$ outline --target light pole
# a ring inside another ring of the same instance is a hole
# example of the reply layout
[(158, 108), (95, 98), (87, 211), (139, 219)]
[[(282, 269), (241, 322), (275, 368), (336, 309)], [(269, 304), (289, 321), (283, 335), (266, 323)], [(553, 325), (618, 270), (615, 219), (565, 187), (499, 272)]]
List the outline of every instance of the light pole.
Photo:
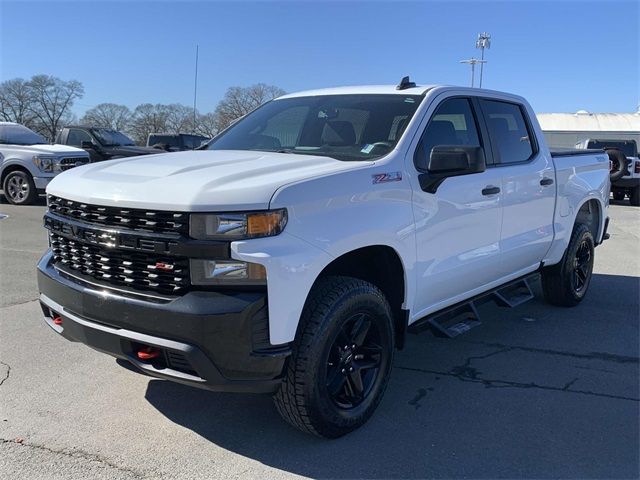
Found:
[(471, 87), (474, 87), (475, 73), (475, 65), (477, 64), (481, 64), (481, 65), (487, 61), (477, 59), (472, 57), (471, 59), (463, 60), (460, 61), (460, 63), (470, 64), (471, 68)]
[(197, 111), (196, 107), (197, 101), (197, 91), (198, 69), (198, 61), (199, 45), (196, 45), (195, 66), (194, 90), (193, 111), (193, 120), (192, 133), (195, 133), (196, 129), (197, 115)]
[(483, 64), (487, 62), (484, 59), (484, 55), (485, 49), (489, 49), (491, 41), (491, 34), (484, 32), (479, 34), (478, 33), (478, 38), (476, 44), (476, 48), (481, 49), (481, 59), (479, 87), (482, 88), (483, 72)]

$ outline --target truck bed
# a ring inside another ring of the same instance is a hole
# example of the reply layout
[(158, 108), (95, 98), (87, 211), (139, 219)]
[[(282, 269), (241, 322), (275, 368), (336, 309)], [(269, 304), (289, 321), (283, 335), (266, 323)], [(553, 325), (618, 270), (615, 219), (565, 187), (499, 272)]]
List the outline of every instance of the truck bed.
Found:
[(585, 149), (563, 148), (555, 148), (550, 150), (552, 157), (562, 157), (580, 155), (587, 155), (599, 153), (603, 153), (605, 151), (601, 149)]

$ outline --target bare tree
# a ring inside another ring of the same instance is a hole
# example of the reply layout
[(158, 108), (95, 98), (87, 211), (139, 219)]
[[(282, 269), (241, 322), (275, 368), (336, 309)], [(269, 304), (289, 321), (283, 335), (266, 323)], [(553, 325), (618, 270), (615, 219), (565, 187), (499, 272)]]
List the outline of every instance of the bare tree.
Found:
[(171, 133), (191, 133), (194, 131), (193, 118), (193, 108), (180, 104), (171, 104), (163, 107), (167, 113), (166, 132)]
[(34, 126), (34, 115), (32, 111), (32, 97), (30, 88), (28, 82), (20, 78), (16, 78), (0, 83), (0, 118), (4, 121), (15, 122), (26, 126), (30, 128)]
[(80, 123), (98, 127), (109, 128), (120, 131), (126, 131), (131, 123), (133, 114), (127, 106), (110, 103), (102, 103), (88, 110), (82, 118)]
[(83, 97), (84, 89), (81, 83), (75, 80), (65, 81), (53, 76), (43, 75), (37, 75), (32, 77), (28, 84), (32, 101), (30, 109), (35, 118), (36, 129), (46, 137), (53, 141), (59, 128), (70, 121), (73, 115), (71, 111), (74, 101)]
[(199, 114), (197, 117), (197, 123), (195, 128), (194, 133), (210, 138), (214, 137), (219, 131), (219, 126), (220, 122), (217, 115), (213, 112), (203, 114)]
[(218, 129), (221, 130), (225, 128), (235, 120), (245, 115), (267, 101), (287, 93), (278, 87), (260, 83), (247, 87), (241, 87), (235, 86), (228, 89), (223, 98), (218, 104), (215, 111), (218, 121)]
[(138, 144), (146, 144), (147, 138), (150, 133), (166, 132), (169, 114), (168, 110), (166, 105), (158, 104), (147, 104), (138, 105), (134, 111), (133, 118), (129, 131)]

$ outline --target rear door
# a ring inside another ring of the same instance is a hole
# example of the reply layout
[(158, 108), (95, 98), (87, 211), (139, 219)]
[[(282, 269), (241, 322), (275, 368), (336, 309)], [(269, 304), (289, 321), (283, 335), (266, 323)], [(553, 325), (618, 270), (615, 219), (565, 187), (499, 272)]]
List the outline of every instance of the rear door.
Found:
[(547, 152), (540, 149), (525, 105), (494, 99), (480, 99), (479, 103), (489, 134), (496, 164), (491, 169), (500, 172), (502, 185), (503, 203), (503, 217), (500, 242), (501, 258), (501, 271), (503, 276), (537, 267), (550, 247), (553, 239), (553, 223), (556, 194), (555, 171), (552, 158)]
[[(499, 245), (502, 216), (501, 171), (497, 169), (488, 169), (483, 172), (446, 178), (433, 194), (420, 189), (419, 176), (412, 179), (414, 212), (416, 227), (416, 300), (411, 312), (419, 317), (486, 289), (488, 284), (497, 280), (500, 275), (500, 256)], [(432, 114), (427, 113), (428, 122), (424, 128), (413, 157), (414, 169), (421, 173), (426, 171), (427, 161), (434, 146), (441, 145), (482, 146), (485, 150), (486, 159), (491, 162), (490, 150), (487, 145), (486, 134), (477, 117), (477, 102), (464, 96), (455, 96), (439, 100)]]

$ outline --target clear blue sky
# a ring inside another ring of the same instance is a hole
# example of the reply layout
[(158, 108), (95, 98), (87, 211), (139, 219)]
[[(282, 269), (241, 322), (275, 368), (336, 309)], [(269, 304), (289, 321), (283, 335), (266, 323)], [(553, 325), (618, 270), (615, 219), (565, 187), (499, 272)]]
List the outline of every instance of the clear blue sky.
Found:
[(211, 111), (229, 86), (262, 82), (277, 85), (289, 92), (318, 87), (360, 84), (396, 83), (406, 73), (419, 83), (469, 84), (469, 66), (459, 64), (459, 60), (479, 55), (474, 43), (478, 32), (489, 31), (494, 39), (487, 56), (484, 87), (515, 92), (527, 97), (538, 112), (572, 112), (583, 108), (592, 111), (635, 111), (640, 100), (639, 49), (639, 2), (520, 1), (498, 2), (261, 2), (109, 1), (41, 2), (0, 0), (1, 32), (0, 80), (43, 73), (83, 82), (86, 94), (73, 109), (79, 114), (101, 102), (121, 103), (133, 107), (141, 102), (192, 104), (195, 45), (200, 44), (198, 107), (201, 112)]

